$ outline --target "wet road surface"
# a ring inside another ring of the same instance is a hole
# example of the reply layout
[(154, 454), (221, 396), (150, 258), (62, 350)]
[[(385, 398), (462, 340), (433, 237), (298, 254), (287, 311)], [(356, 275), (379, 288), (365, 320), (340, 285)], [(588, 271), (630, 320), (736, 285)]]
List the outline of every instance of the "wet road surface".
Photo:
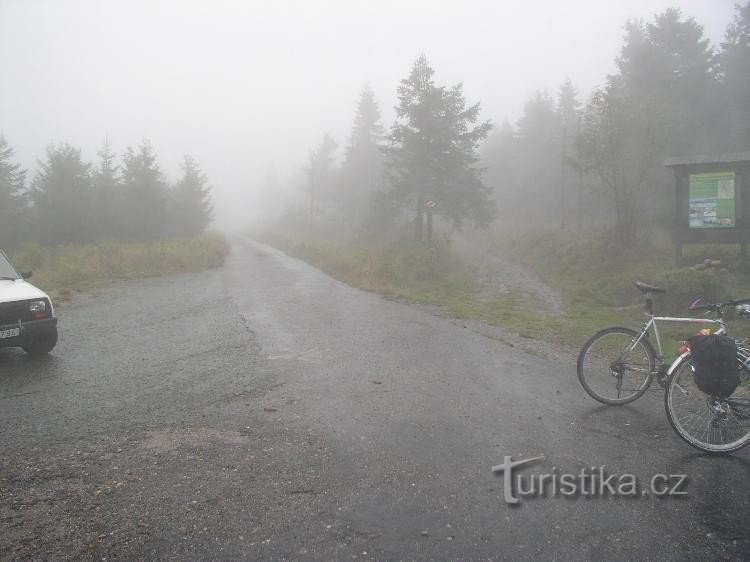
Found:
[[(246, 239), (237, 239), (225, 267), (214, 271), (129, 283), (78, 300), (60, 312), (61, 342), (50, 357), (36, 361), (15, 350), (0, 350), (0, 557), (5, 558), (189, 558), (398, 559), (429, 558), (568, 559), (742, 559), (750, 556), (750, 450), (724, 458), (706, 457), (680, 441), (669, 428), (657, 391), (622, 408), (603, 407), (584, 395), (577, 383), (574, 364), (525, 352), (423, 309), (353, 289), (282, 253)], [(515, 507), (504, 502), (504, 478), (490, 470), (508, 455), (517, 460), (544, 455), (539, 462), (517, 470), (528, 486), (532, 475), (571, 473), (604, 465), (608, 474), (637, 476), (638, 497), (586, 496), (522, 497)], [(654, 474), (688, 474), (687, 496), (658, 498), (646, 491)]]

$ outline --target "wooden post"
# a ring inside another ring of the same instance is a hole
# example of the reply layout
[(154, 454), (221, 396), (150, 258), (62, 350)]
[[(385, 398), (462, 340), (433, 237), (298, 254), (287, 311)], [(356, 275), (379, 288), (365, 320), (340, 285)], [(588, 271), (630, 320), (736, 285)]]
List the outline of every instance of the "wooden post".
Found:
[(683, 200), (687, 198), (686, 192), (687, 188), (684, 179), (684, 173), (678, 169), (674, 169), (675, 187), (675, 214), (673, 222), (673, 238), (675, 246), (675, 267), (683, 267), (683, 246), (682, 239), (678, 238), (683, 227), (689, 220), (685, 221), (685, 216), (688, 212), (686, 203), (683, 209)]
[(748, 225), (748, 211), (747, 207), (748, 195), (747, 190), (748, 186), (745, 171), (740, 167), (734, 169), (735, 175), (735, 228), (738, 232), (740, 248), (739, 265), (741, 274), (747, 274), (747, 239), (746, 237)]

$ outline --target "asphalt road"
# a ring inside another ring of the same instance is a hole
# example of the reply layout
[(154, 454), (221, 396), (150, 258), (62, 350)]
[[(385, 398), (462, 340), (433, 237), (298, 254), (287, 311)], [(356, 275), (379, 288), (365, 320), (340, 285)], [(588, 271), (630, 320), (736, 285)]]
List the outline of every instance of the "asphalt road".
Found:
[[(740, 559), (750, 557), (750, 450), (725, 458), (706, 457), (681, 442), (670, 430), (657, 392), (625, 407), (603, 407), (584, 395), (576, 380), (574, 363), (531, 354), (419, 307), (393, 302), (343, 285), (304, 263), (246, 239), (237, 239), (226, 265), (219, 270), (125, 284), (67, 305), (60, 315), (61, 342), (49, 358), (33, 361), (17, 350), (0, 350), (0, 556), (4, 558), (238, 558), (399, 559), (428, 558), (571, 559)], [(528, 485), (533, 474), (579, 474), (582, 468), (605, 466), (609, 474), (637, 476), (638, 497), (584, 496), (521, 497), (518, 506), (505, 504), (504, 477), (491, 471), (508, 454), (517, 460), (544, 455), (544, 459), (517, 471)], [(687, 496), (662, 498), (644, 494), (654, 474), (688, 474)]]

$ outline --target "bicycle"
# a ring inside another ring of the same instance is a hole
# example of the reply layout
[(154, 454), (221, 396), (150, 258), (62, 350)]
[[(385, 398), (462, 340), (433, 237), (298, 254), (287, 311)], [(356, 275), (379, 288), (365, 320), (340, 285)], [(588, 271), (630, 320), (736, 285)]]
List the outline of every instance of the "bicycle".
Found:
[[(716, 325), (715, 334), (727, 334), (722, 312), (729, 306), (740, 307), (750, 301), (745, 299), (701, 306), (698, 300), (691, 305), (690, 310), (706, 310), (715, 312), (718, 318), (666, 317), (653, 315), (653, 293), (664, 293), (664, 289), (636, 281), (635, 286), (644, 294), (648, 319), (639, 331), (621, 327), (607, 328), (596, 333), (585, 343), (578, 357), (577, 368), (579, 381), (588, 394), (598, 401), (610, 405), (621, 405), (634, 401), (646, 393), (655, 378), (665, 390), (665, 405), (669, 422), (680, 437), (701, 450), (712, 452), (728, 452), (736, 450), (750, 442), (750, 411), (745, 393), (750, 394), (750, 350), (743, 341), (738, 342), (738, 367), (743, 375), (742, 383), (730, 398), (720, 399), (703, 394), (692, 381), (692, 367), (689, 350), (683, 352), (669, 365), (665, 362), (657, 322), (672, 322)], [(653, 331), (657, 351), (647, 337)], [(750, 315), (750, 309), (739, 309), (740, 314)]]

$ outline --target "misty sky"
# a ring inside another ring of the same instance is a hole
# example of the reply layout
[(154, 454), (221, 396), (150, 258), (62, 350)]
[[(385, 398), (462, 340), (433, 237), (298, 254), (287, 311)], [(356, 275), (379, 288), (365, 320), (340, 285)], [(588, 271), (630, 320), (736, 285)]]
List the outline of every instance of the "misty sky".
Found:
[(346, 141), (361, 85), (369, 81), (383, 110), (385, 126), (392, 122), (396, 87), (421, 51), (435, 67), (437, 83), (464, 82), (468, 101), (482, 101), (484, 118), (517, 120), (527, 97), (540, 88), (555, 93), (560, 82), (568, 75), (583, 95), (603, 82), (621, 45), (625, 20), (634, 16), (647, 19), (673, 5), (703, 24), (706, 34), (717, 47), (733, 14), (733, 0), (525, 1), (261, 1), (74, 1), (0, 0), (0, 129), (32, 177), (48, 143), (66, 141), (83, 149), (85, 159), (95, 160), (97, 148), (107, 135), (118, 152), (149, 137), (169, 178), (176, 179), (182, 154), (189, 152), (201, 163), (215, 189), (217, 219), (226, 224), (237, 224), (254, 215), (253, 195), (272, 166), (284, 183), (295, 179), (310, 149), (328, 130), (342, 146)]

